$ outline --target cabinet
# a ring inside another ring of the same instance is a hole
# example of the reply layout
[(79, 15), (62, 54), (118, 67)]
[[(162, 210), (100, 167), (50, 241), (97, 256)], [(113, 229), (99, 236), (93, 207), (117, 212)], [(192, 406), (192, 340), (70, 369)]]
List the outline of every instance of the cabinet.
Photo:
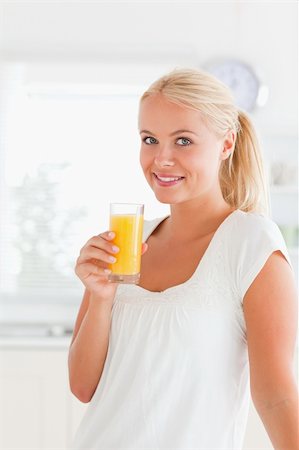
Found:
[(17, 349), (0, 349), (0, 450), (63, 450), (67, 448), (87, 406), (76, 399), (69, 391), (67, 367), (67, 351), (65, 347), (60, 349), (54, 348), (40, 349), (29, 348)]

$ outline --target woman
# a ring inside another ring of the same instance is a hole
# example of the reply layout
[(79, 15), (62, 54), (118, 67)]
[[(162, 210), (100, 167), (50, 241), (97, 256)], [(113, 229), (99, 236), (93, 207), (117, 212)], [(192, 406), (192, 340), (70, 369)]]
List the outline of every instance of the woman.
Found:
[(105, 232), (90, 239), (82, 249), (76, 265), (76, 273), (86, 288), (75, 326), (69, 353), (70, 386), (73, 394), (83, 402), (91, 402), (71, 448), (104, 450), (137, 449), (206, 449), (241, 450), (246, 424), (250, 392), (256, 408), (263, 422), (275, 449), (298, 449), (298, 396), (292, 365), (296, 335), (296, 290), (293, 271), (285, 243), (278, 227), (267, 215), (267, 195), (262, 160), (254, 130), (248, 117), (236, 108), (229, 89), (212, 76), (201, 70), (175, 70), (153, 83), (140, 99), (139, 128), (141, 139), (140, 161), (144, 174), (158, 201), (170, 205), (171, 215), (145, 222), (140, 285), (119, 285), (107, 282), (107, 268), (120, 249), (113, 249), (113, 233)]

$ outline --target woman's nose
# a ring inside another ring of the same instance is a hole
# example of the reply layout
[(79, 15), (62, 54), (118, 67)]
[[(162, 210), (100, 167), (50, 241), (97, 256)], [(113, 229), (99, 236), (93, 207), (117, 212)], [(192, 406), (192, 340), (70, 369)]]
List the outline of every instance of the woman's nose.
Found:
[(159, 149), (155, 156), (155, 163), (157, 166), (158, 167), (169, 166), (173, 166), (174, 164), (172, 152), (170, 149), (165, 146), (164, 147)]

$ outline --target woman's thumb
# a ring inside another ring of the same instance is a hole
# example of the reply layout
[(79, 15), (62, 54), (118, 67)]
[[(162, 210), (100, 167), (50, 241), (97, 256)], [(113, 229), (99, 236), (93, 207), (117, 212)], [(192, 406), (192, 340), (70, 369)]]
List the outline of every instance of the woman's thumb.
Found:
[(142, 243), (142, 247), (141, 254), (142, 256), (148, 249), (148, 244), (146, 243)]

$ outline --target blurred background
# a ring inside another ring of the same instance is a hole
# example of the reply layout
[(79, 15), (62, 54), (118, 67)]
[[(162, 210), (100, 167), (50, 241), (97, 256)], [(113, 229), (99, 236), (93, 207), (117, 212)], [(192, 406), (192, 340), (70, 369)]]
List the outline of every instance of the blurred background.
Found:
[[(139, 168), (139, 138), (137, 126), (138, 99), (148, 85), (159, 76), (177, 67), (201, 68), (213, 72), (231, 87), (238, 104), (249, 113), (260, 137), (270, 190), (271, 216), (283, 233), (296, 274), (298, 270), (298, 164), (297, 156), (298, 122), (298, 19), (297, 2), (179, 1), (46, 1), (0, 1), (0, 368), (0, 449), (66, 449), (87, 407), (68, 392), (67, 355), (74, 323), (84, 290), (73, 270), (80, 249), (89, 237), (108, 229), (109, 201), (145, 202), (145, 218), (150, 219), (167, 213), (167, 206), (157, 203)], [(243, 450), (273, 448), (252, 404)]]

